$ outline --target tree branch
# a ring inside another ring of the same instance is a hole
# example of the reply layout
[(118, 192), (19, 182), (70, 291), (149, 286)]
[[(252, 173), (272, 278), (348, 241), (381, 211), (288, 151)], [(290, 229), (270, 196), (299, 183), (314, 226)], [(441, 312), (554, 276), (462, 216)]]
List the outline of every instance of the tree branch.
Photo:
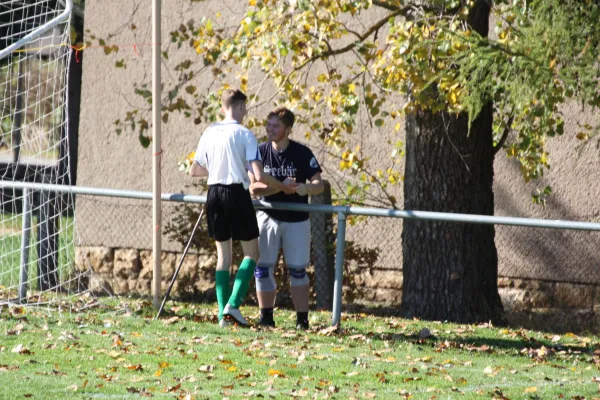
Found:
[(505, 128), (501, 138), (497, 145), (495, 146), (494, 155), (493, 153), (494, 157), (503, 147), (507, 139), (509, 133), (510, 133), (512, 122), (513, 124), (514, 117), (512, 113), (508, 120)]
[(398, 4), (393, 4), (389, 2), (391, 1), (385, 0), (372, 0), (372, 4), (390, 11), (404, 10), (404, 12), (409, 13), (406, 11), (412, 10), (419, 9), (425, 12), (429, 12), (436, 11), (436, 8), (422, 4), (418, 5), (414, 4), (402, 7)]
[(388, 1), (382, 0), (373, 0), (372, 3), (372, 4), (382, 8), (386, 9), (390, 11), (394, 11), (398, 10), (399, 7), (389, 3)]
[(315, 55), (307, 59), (300, 65), (294, 68), (294, 72), (303, 68), (308, 64), (317, 60), (337, 55), (343, 54), (355, 48), (357, 44), (363, 42), (371, 35), (383, 27), (389, 20), (391, 18), (402, 15), (406, 17), (411, 7), (407, 7), (396, 9), (394, 12), (390, 13), (370, 27), (367, 31), (362, 34), (359, 34), (357, 40), (344, 47), (337, 49), (332, 49)]

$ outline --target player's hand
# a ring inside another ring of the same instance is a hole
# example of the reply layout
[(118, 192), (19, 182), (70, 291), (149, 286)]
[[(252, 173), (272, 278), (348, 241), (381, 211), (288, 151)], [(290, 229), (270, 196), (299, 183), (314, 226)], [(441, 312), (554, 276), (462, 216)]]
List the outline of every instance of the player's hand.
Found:
[(307, 188), (305, 184), (297, 184), (295, 191), (298, 195), (303, 196), (307, 195)]
[(296, 192), (296, 187), (291, 185), (283, 184), (283, 186), (282, 191), (286, 194), (292, 194)]
[(284, 185), (286, 185), (294, 187), (297, 185), (296, 182), (295, 178), (289, 177), (287, 177), (283, 182)]

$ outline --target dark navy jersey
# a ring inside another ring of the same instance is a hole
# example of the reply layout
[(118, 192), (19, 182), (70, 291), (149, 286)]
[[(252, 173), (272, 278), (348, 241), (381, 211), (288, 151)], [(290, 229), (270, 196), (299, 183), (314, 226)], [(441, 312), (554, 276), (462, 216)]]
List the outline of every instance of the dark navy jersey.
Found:
[[(262, 158), (264, 166), (264, 172), (272, 176), (282, 182), (288, 177), (295, 178), (296, 183), (307, 183), (317, 173), (322, 172), (321, 168), (312, 151), (307, 147), (297, 142), (290, 140), (289, 144), (283, 152), (279, 152), (274, 149), (271, 141), (260, 144), (259, 148)], [(288, 222), (300, 222), (309, 219), (309, 213), (301, 212), (269, 209), (264, 211), (271, 217), (279, 221)], [(282, 192), (264, 197), (267, 202), (283, 202), (308, 203), (308, 196), (300, 196), (295, 193), (288, 196)]]

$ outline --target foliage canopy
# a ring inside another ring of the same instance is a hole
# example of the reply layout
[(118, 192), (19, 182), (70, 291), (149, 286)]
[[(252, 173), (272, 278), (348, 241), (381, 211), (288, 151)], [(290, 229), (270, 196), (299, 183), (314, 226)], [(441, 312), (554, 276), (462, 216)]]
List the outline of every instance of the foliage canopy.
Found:
[[(403, 181), (399, 166), (404, 143), (391, 139), (389, 168), (371, 169), (369, 155), (352, 146), (350, 137), (356, 129), (358, 115), (365, 115), (373, 129), (400, 130), (403, 116), (419, 108), (436, 112), (467, 113), (471, 122), (486, 103), (493, 102), (495, 145), (520, 162), (524, 181), (540, 178), (549, 164), (546, 139), (565, 132), (561, 105), (574, 100), (593, 109), (600, 104), (599, 83), (600, 5), (592, 0), (498, 0), (493, 5), (494, 31), (488, 39), (469, 29), (466, 19), (476, 2), (472, 0), (435, 0), (427, 2), (408, 0), (249, 0), (246, 11), (238, 24), (232, 25), (219, 14), (183, 24), (169, 36), (178, 49), (189, 47), (196, 53), (173, 68), (179, 77), (176, 83), (165, 89), (163, 122), (167, 122), (171, 112), (180, 112), (198, 123), (218, 119), (218, 88), (210, 86), (206, 94), (200, 93), (194, 82), (211, 74), (216, 82), (231, 81), (231, 73), (236, 76), (235, 85), (250, 94), (252, 106), (275, 103), (291, 107), (306, 127), (305, 137), (318, 136), (329, 154), (339, 159), (339, 168), (355, 178), (338, 187), (339, 200), (396, 206), (396, 200), (389, 192), (389, 186)], [(115, 121), (118, 133), (125, 127), (138, 131), (142, 144), (149, 145), (147, 108), (129, 110), (124, 119)], [(597, 129), (586, 124), (580, 127), (577, 137), (587, 141)], [(138, 85), (135, 93), (151, 103), (151, 94), (145, 85)], [(264, 79), (250, 86), (247, 79), (258, 71)], [(250, 127), (262, 124), (255, 116), (247, 122)], [(122, 60), (116, 63), (116, 67), (126, 67)]]

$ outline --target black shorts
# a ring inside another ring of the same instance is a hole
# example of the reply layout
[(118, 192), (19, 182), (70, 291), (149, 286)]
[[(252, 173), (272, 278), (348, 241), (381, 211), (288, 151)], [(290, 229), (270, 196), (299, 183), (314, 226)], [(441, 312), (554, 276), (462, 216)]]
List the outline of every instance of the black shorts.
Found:
[(249, 192), (244, 188), (242, 184), (233, 184), (229, 185), (219, 184), (209, 185), (207, 197), (207, 214), (208, 230), (209, 236), (217, 241), (226, 241), (230, 239), (237, 240), (248, 241), (259, 237), (259, 232), (256, 215)]

